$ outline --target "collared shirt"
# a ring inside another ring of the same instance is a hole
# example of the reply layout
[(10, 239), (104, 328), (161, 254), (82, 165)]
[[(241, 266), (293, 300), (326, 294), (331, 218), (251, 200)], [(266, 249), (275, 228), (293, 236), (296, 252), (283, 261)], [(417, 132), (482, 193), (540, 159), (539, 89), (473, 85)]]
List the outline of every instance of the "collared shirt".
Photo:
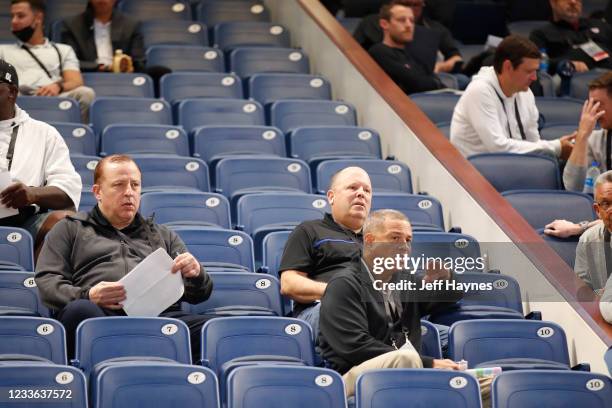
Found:
[(32, 46), (25, 44), (30, 50), (44, 65), (52, 76), (51, 79), (27, 51), (21, 48), (24, 43), (20, 42), (13, 44), (0, 45), (0, 57), (13, 65), (18, 73), (20, 85), (25, 85), (34, 88), (48, 85), (55, 82), (60, 81), (63, 77), (60, 68), (60, 64), (64, 71), (79, 71), (79, 62), (73, 50), (69, 45), (56, 43), (57, 48), (62, 58), (61, 64), (56, 50), (46, 37), (45, 42), (40, 45), (36, 45)]
[(94, 20), (94, 32), (97, 55), (97, 63), (108, 66), (112, 65), (113, 57), (113, 50), (111, 38), (111, 21), (103, 23), (98, 20)]

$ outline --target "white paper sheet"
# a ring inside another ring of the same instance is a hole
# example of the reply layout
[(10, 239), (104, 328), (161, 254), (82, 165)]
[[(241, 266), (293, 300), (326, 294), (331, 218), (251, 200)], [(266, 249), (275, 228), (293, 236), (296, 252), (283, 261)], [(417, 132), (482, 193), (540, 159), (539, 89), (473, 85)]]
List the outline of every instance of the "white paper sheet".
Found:
[[(2, 191), (12, 183), (11, 176), (8, 171), (2, 171), (0, 174), (0, 191)], [(18, 210), (13, 208), (8, 208), (1, 204), (0, 205), (0, 219), (18, 214)]]
[(159, 248), (148, 256), (120, 280), (126, 291), (126, 299), (123, 303), (123, 308), (127, 315), (134, 316), (155, 317), (181, 298), (184, 292), (184, 285), (180, 272), (172, 274), (171, 271), (173, 260), (163, 248)]

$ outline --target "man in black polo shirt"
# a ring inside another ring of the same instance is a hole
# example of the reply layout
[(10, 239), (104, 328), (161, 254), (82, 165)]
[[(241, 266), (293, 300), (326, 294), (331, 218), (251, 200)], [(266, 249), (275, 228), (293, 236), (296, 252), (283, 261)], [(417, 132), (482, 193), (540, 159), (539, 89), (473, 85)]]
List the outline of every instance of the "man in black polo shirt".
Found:
[(362, 242), (361, 229), (370, 211), (372, 190), (369, 176), (363, 169), (356, 167), (348, 167), (335, 174), (332, 178), (327, 196), (331, 209), (331, 214), (326, 214), (322, 220), (307, 221), (297, 226), (289, 238), (285, 247), (280, 266), (281, 293), (294, 300), (293, 315), (310, 323), (318, 339), (319, 302), (332, 275), (339, 265), (359, 260)]

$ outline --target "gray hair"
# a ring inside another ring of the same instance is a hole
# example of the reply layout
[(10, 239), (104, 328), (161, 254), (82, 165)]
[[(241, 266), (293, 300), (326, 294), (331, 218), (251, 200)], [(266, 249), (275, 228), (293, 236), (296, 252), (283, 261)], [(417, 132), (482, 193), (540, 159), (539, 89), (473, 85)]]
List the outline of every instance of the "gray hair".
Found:
[(404, 213), (396, 210), (390, 209), (381, 209), (371, 213), (365, 222), (362, 231), (364, 235), (370, 232), (376, 231), (380, 231), (382, 229), (384, 222), (388, 219), (410, 222)]
[(612, 183), (612, 170), (610, 170), (603, 173), (598, 176), (595, 182), (594, 189), (596, 189), (600, 186), (606, 183)]

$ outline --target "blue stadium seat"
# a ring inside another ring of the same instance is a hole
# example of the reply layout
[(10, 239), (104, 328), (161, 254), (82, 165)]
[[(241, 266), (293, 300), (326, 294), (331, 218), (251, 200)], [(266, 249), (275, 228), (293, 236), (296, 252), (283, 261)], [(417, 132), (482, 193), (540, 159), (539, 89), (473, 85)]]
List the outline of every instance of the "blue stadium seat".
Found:
[(256, 315), (271, 316), (283, 316), (283, 307), (280, 292), (280, 284), (276, 278), (260, 274), (236, 272), (214, 272), (209, 274), (213, 282), (214, 290), (206, 301), (193, 305), (184, 303), (182, 308), (189, 313), (222, 316), (241, 316), (245, 315), (252, 316)]
[(342, 408), (346, 406), (344, 384), (341, 377), (337, 372), (328, 369), (311, 367), (281, 366), (253, 366), (236, 369), (228, 378), (228, 408), (250, 407), (255, 408), (270, 407), (269, 403), (271, 394), (276, 401), (282, 402), (282, 406), (293, 407)]
[(589, 89), (588, 84), (593, 80), (601, 76), (605, 71), (595, 70), (580, 73), (576, 73), (571, 77), (570, 88), (570, 92), (569, 96), (583, 101), (589, 98)]
[(504, 372), (493, 381), (491, 392), (493, 408), (540, 408), (546, 406), (560, 408), (586, 407), (593, 408), (608, 408), (612, 399), (612, 380), (607, 376), (593, 373), (556, 371), (550, 370), (530, 370), (518, 372)]
[(448, 139), (450, 139), (450, 122), (438, 122), (440, 123), (436, 123), (436, 125), (442, 134)]
[(542, 87), (543, 97), (555, 97), (556, 95), (555, 84), (552, 77), (546, 72), (539, 71), (537, 74), (538, 79)]
[(157, 317), (141, 317), (117, 316), (113, 317), (90, 318), (80, 323), (76, 331), (76, 345), (74, 365), (81, 368), (88, 376), (97, 364), (112, 359), (119, 359), (123, 357), (132, 357), (136, 360), (151, 357), (157, 357), (164, 358), (184, 364), (191, 364), (191, 354), (189, 330), (186, 324), (176, 319)]
[[(0, 387), (6, 391), (3, 406), (9, 408), (42, 406), (48, 408), (80, 408), (87, 407), (87, 400), (86, 381), (82, 372), (73, 367), (51, 364), (39, 363), (24, 365), (16, 362), (9, 364), (1, 364), (0, 369)], [(27, 399), (27, 390), (38, 391), (40, 397), (44, 391), (45, 396), (49, 395), (48, 399), (33, 402)], [(21, 399), (8, 399), (11, 394), (12, 389), (13, 396)]]
[(374, 194), (381, 192), (399, 192), (412, 193), (411, 173), (408, 167), (404, 163), (397, 161), (365, 159), (361, 160), (355, 159), (343, 159), (341, 160), (330, 160), (322, 162), (317, 166), (316, 173), (316, 189), (318, 194), (325, 194), (328, 188), (332, 176), (339, 171), (347, 167), (352, 166), (360, 167), (368, 173), (371, 180)]
[[(412, 256), (419, 256), (422, 254), (426, 257), (438, 257), (443, 259), (448, 257), (456, 259), (459, 258), (470, 258), (475, 259), (481, 256), (480, 245), (472, 236), (458, 233), (423, 231), (421, 232), (414, 232), (412, 244)], [(475, 265), (473, 271), (483, 271), (478, 267), (481, 265)]]
[(468, 361), (471, 368), (500, 366), (503, 370), (542, 369), (569, 370), (569, 358), (565, 333), (561, 327), (554, 322), (513, 319), (482, 319), (459, 321), (453, 324), (449, 332), (449, 357), (455, 361), (464, 360)]
[(453, 115), (454, 108), (459, 99), (460, 95), (452, 93), (432, 94), (424, 93), (410, 95), (410, 97), (415, 104), (428, 116), (433, 123), (446, 122), (450, 123)]
[(32, 316), (49, 317), (49, 312), (40, 299), (34, 278), (34, 273), (30, 272), (1, 270), (0, 273), (0, 316), (18, 315), (25, 316)]
[(183, 20), (169, 20), (163, 19), (161, 20), (150, 20), (141, 22), (141, 31), (143, 36), (144, 46), (145, 49), (155, 45), (185, 45), (208, 46), (209, 44), (207, 27), (198, 22)]
[(213, 27), (219, 23), (232, 22), (242, 22), (255, 21), (264, 22), (269, 20), (269, 13), (263, 4), (255, 4), (237, 1), (207, 2), (206, 1), (199, 4), (196, 8), (197, 20), (202, 22), (209, 27)]
[(109, 366), (100, 371), (93, 389), (92, 398), (93, 408), (123, 408), (143, 406), (174, 407), (186, 407), (219, 408), (218, 382), (214, 373), (210, 369), (190, 365), (155, 363), (126, 363)]
[(582, 109), (583, 101), (575, 99), (569, 98), (543, 97), (535, 97), (537, 109), (544, 120), (544, 128), (547, 124), (556, 123), (578, 123), (579, 121)]
[(357, 17), (337, 17), (338, 22), (352, 35), (355, 31), (362, 19)]
[(227, 51), (237, 47), (252, 46), (261, 46), (290, 47), (290, 38), (289, 31), (283, 26), (266, 22), (254, 21), (243, 21), (239, 22), (227, 22), (217, 24), (214, 28), (214, 45), (222, 50)]
[(459, 89), (459, 84), (458, 80), (456, 76), (452, 74), (443, 72), (439, 72), (435, 74), (442, 83), (443, 84), (445, 88), (452, 89)]
[(144, 2), (140, 0), (121, 0), (118, 5), (119, 10), (136, 18), (141, 21), (161, 19), (166, 20), (192, 20), (190, 2), (183, 0), (148, 0)]
[(248, 234), (238, 231), (226, 229), (181, 226), (173, 227), (172, 228), (180, 237), (188, 248), (189, 252), (207, 267), (207, 271), (214, 271), (207, 266), (215, 268), (219, 271), (225, 271), (229, 272), (234, 271), (254, 271), (253, 244), (252, 240)]
[(15, 227), (0, 227), (0, 267), (5, 270), (19, 270), (34, 271), (33, 248), (33, 238), (27, 230)]
[(97, 203), (97, 201), (92, 191), (86, 190), (82, 191), (81, 192), (81, 197), (78, 211), (85, 212), (89, 212)]
[(53, 122), (48, 123), (57, 129), (60, 134), (63, 138), (67, 145), (71, 155), (78, 155), (76, 154), (95, 156), (97, 153), (97, 145), (95, 136), (92, 129), (87, 125), (75, 123)]
[(254, 126), (265, 125), (264, 111), (262, 107), (258, 102), (239, 99), (219, 98), (209, 98), (205, 99), (186, 99), (181, 101), (178, 106), (177, 124), (182, 125), (189, 134), (196, 128), (200, 126), (221, 125), (237, 125)]
[(579, 240), (579, 236), (573, 236), (566, 238), (560, 238), (548, 235), (544, 233), (544, 229), (542, 228), (537, 230), (543, 240), (573, 269), (575, 261), (576, 250)]
[(170, 103), (178, 103), (180, 100), (194, 98), (230, 98), (239, 99), (243, 98), (243, 93), (241, 80), (236, 76), (231, 74), (207, 72), (208, 73), (184, 72), (165, 74), (161, 79), (160, 86), (161, 97)]
[(556, 219), (565, 219), (576, 223), (585, 220), (592, 220), (596, 218), (592, 205), (592, 200), (590, 196), (581, 193), (564, 191), (536, 190), (515, 190), (505, 192), (502, 194), (509, 202), (527, 221), (535, 230), (543, 227)]
[(70, 158), (73, 165), (77, 173), (78, 173), (82, 180), (83, 189), (88, 190), (93, 185), (94, 171), (95, 167), (101, 158), (97, 156), (90, 156), (78, 155), (72, 156), (71, 154)]
[(85, 85), (94, 89), (97, 97), (133, 97), (154, 98), (153, 81), (149, 75), (138, 73), (123, 73), (119, 74), (111, 73), (99, 73), (87, 72), (82, 74)]
[(402, 193), (386, 193), (377, 193), (372, 196), (371, 211), (382, 209), (394, 209), (399, 211), (406, 215), (410, 221), (413, 231), (444, 231), (444, 221), (441, 203), (435, 198), (431, 196)]
[(540, 135), (542, 139), (547, 140), (553, 140), (558, 139), (562, 136), (571, 134), (577, 130), (577, 123), (573, 123), (569, 124), (557, 124), (547, 125), (542, 129), (540, 131)]
[(604, 359), (609, 371), (610, 375), (612, 375), (612, 347), (611, 347), (605, 352), (604, 357)]
[(17, 103), (20, 108), (25, 110), (29, 115), (35, 119), (45, 122), (62, 122), (81, 123), (81, 116), (78, 102), (74, 98), (60, 97), (18, 96)]
[(147, 124), (172, 125), (172, 115), (170, 107), (166, 101), (149, 98), (106, 97), (95, 99), (91, 106), (90, 113), (90, 118), (94, 132), (99, 136), (106, 126), (113, 124)]
[(206, 72), (224, 72), (224, 66), (223, 55), (220, 50), (208, 47), (192, 45), (155, 45), (148, 48), (146, 52), (147, 66), (163, 66), (168, 68), (175, 72), (183, 71)]
[(249, 81), (249, 97), (258, 101), (263, 105), (269, 104), (278, 100), (285, 99), (298, 99), (331, 100), (331, 85), (324, 77), (305, 74), (265, 73), (252, 75)]
[(435, 325), (430, 322), (425, 320), (421, 320), (421, 355), (432, 357), (438, 359), (443, 358), (440, 341), (440, 335), (438, 329)]
[(227, 229), (231, 228), (229, 203), (225, 197), (219, 194), (214, 193), (192, 192), (161, 192), (150, 192), (142, 195), (140, 208), (140, 212), (144, 217), (154, 216), (155, 222), (162, 224), (184, 226), (192, 225), (197, 226), (218, 227)]
[(201, 191), (205, 192), (210, 191), (208, 168), (205, 162), (198, 159), (186, 157), (176, 157), (164, 155), (133, 155), (132, 157), (140, 169), (142, 176), (142, 187), (148, 191), (170, 191), (174, 190), (185, 191)]
[(307, 55), (301, 50), (290, 48), (266, 47), (240, 47), (233, 50), (230, 54), (229, 58), (231, 71), (244, 79), (258, 73), (273, 72), (280, 73), (296, 73), (309, 74), (309, 60)]
[(262, 245), (262, 270), (275, 277), (280, 278), (278, 273), (282, 256), (286, 242), (291, 232), (292, 231), (277, 231), (266, 235), (263, 240)]
[(183, 156), (190, 156), (189, 143), (187, 136), (181, 127), (166, 125), (124, 124), (112, 125), (107, 125), (102, 132), (100, 140), (100, 156), (115, 154), (163, 154)]
[(355, 108), (350, 104), (336, 101), (316, 100), (282, 100), (273, 103), (270, 108), (270, 123), (274, 126), (278, 127), (286, 133), (300, 127), (309, 126), (316, 123), (319, 126), (357, 126), (357, 121)]
[(553, 190), (562, 189), (562, 185), (558, 162), (553, 157), (530, 154), (496, 153), (486, 153), (469, 156), (468, 161), (500, 192), (519, 189), (548, 189)]
[(0, 360), (2, 360), (2, 355), (11, 355), (11, 360), (24, 360), (29, 356), (39, 357), (53, 363), (57, 364), (66, 365), (67, 361), (64, 327), (56, 320), (47, 318), (35, 317), (13, 316), (2, 316), (0, 319)]
[(299, 160), (284, 158), (276, 158), (270, 157), (264, 158), (252, 157), (254, 158), (231, 157), (219, 160), (216, 170), (216, 191), (228, 197), (232, 206), (235, 206), (238, 199), (245, 194), (257, 192), (300, 192), (311, 193), (311, 184), (310, 175), (307, 164)]
[(425, 406), (429, 408), (443, 408), (451, 406), (455, 408), (481, 408), (480, 388), (477, 379), (469, 374), (454, 371), (423, 369), (382, 369), (367, 371), (359, 377), (356, 384), (355, 393), (356, 408), (398, 408), (405, 407), (408, 400), (412, 406)]

